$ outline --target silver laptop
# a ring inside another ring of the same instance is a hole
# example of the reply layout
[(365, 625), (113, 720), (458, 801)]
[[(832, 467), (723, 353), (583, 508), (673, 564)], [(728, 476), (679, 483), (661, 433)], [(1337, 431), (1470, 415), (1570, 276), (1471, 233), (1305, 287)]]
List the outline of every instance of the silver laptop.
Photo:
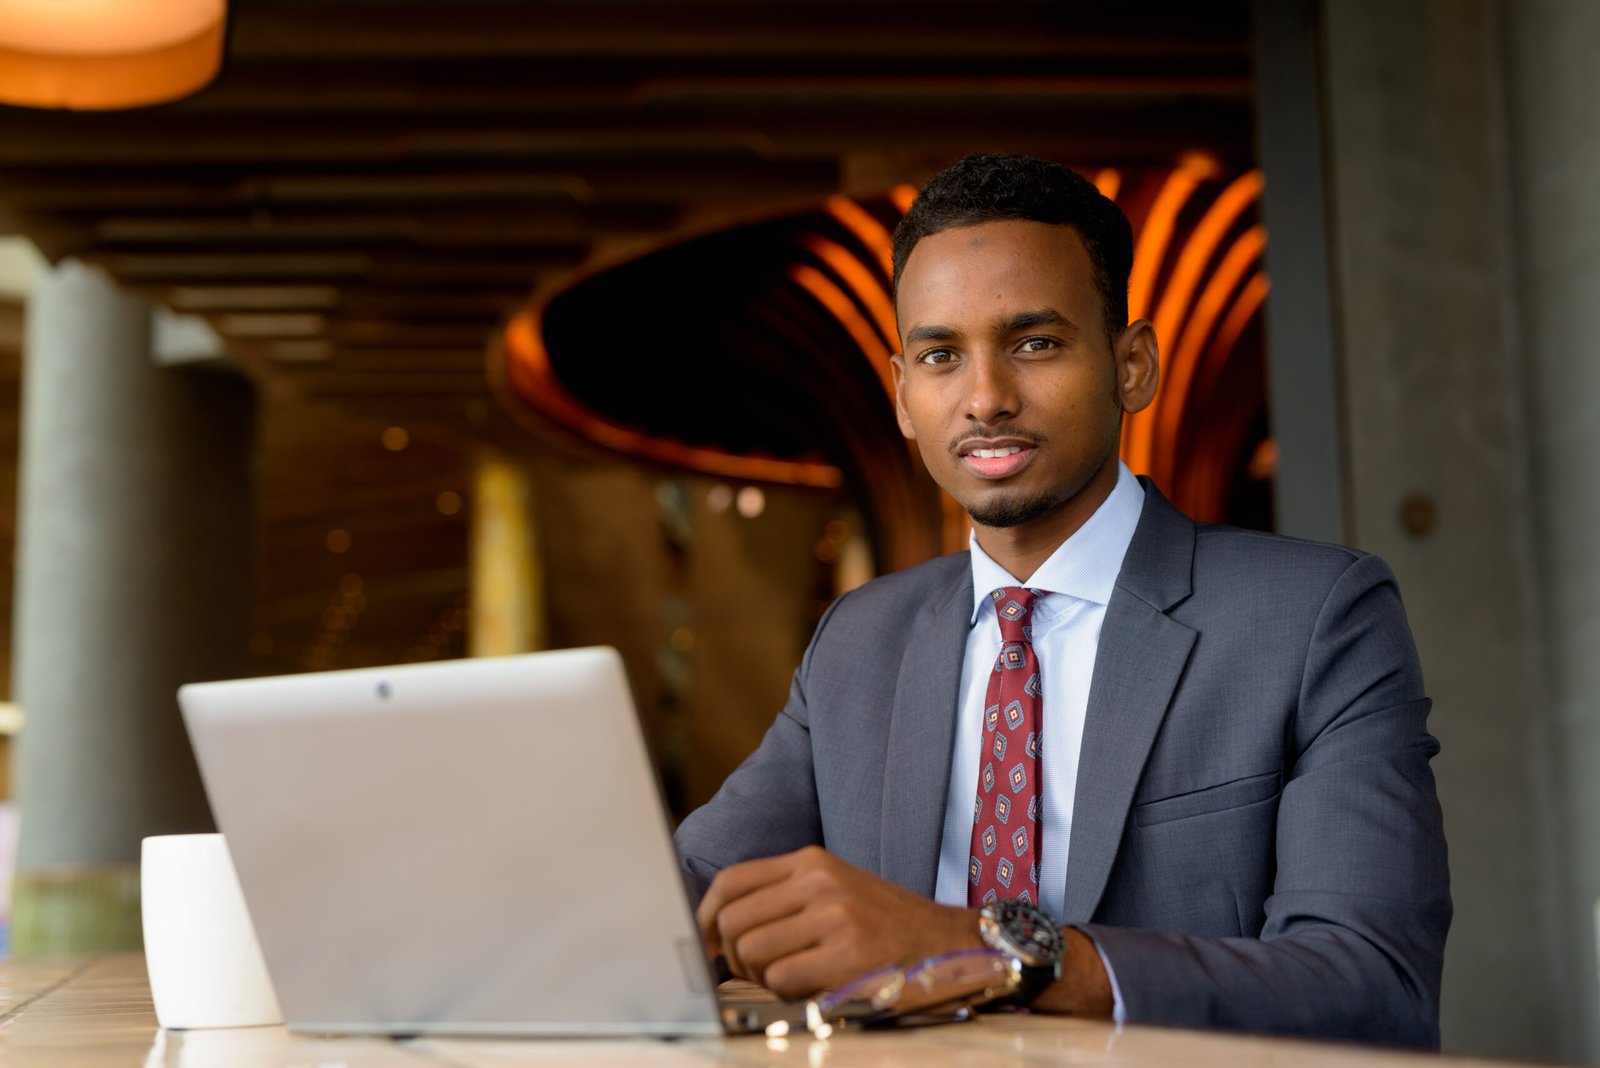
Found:
[(289, 1026), (296, 1031), (399, 1034), (713, 1034), (761, 1025), (754, 1015), (720, 1014), (620, 659), (613, 649), (593, 648), (510, 657), (189, 685), (178, 695), (218, 827), (225, 833), (260, 944)]

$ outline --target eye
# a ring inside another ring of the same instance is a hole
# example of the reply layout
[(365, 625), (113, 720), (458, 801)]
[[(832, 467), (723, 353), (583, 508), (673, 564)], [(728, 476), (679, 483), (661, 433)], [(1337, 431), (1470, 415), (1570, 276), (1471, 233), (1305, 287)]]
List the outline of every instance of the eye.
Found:
[(1020, 351), (1033, 353), (1044, 352), (1056, 347), (1058, 343), (1054, 339), (1046, 337), (1031, 337), (1022, 341), (1019, 347)]
[(952, 362), (956, 356), (951, 350), (943, 348), (937, 348), (922, 352), (917, 357), (917, 362), (930, 365), (942, 365)]

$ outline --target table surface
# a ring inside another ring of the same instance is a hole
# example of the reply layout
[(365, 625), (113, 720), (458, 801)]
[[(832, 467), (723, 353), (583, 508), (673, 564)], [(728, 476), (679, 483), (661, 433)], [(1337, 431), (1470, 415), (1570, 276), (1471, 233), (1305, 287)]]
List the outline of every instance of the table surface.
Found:
[(0, 963), (0, 1062), (15, 1068), (134, 1066), (157, 1068), (501, 1068), (520, 1065), (650, 1066), (654, 1068), (786, 1068), (903, 1068), (947, 1065), (962, 1068), (1018, 1068), (1047, 1064), (1215, 1068), (1488, 1068), (1504, 1062), (1422, 1056), (1334, 1045), (1140, 1027), (1119, 1028), (1107, 1023), (1039, 1016), (987, 1016), (969, 1023), (895, 1032), (841, 1034), (822, 1042), (802, 1036), (781, 1041), (758, 1037), (682, 1040), (553, 1040), (419, 1039), (401, 1043), (369, 1038), (328, 1039), (295, 1036), (278, 1027), (162, 1033), (155, 1021), (142, 956), (123, 955), (65, 960)]

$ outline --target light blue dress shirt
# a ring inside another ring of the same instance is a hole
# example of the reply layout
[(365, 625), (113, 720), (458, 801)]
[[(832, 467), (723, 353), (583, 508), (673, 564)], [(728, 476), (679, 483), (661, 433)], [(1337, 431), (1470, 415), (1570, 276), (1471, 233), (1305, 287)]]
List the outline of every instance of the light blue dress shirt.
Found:
[(982, 717), (989, 678), (1002, 644), (990, 592), (1002, 586), (1021, 586), (1043, 592), (1033, 610), (1032, 641), (1040, 666), (1043, 707), (1040, 763), (1043, 783), (1043, 809), (1040, 824), (1040, 906), (1060, 922), (1064, 912), (1068, 855), (1080, 751), (1098, 642), (1105, 612), (1143, 507), (1144, 490), (1126, 466), (1119, 463), (1117, 484), (1102, 506), (1025, 581), (1018, 580), (987, 555), (974, 537), (970, 541), (974, 599), (972, 625), (965, 649), (958, 714), (935, 893), (939, 903), (965, 907), (975, 795), (983, 730)]

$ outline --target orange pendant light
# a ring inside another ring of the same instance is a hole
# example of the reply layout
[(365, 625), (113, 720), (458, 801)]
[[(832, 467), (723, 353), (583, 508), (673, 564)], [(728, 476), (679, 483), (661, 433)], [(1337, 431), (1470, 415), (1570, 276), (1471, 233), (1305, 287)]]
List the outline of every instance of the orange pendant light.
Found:
[(200, 90), (214, 78), (221, 65), (226, 23), (226, 0), (0, 0), (0, 104), (56, 109), (93, 110), (128, 108), (170, 101)]

